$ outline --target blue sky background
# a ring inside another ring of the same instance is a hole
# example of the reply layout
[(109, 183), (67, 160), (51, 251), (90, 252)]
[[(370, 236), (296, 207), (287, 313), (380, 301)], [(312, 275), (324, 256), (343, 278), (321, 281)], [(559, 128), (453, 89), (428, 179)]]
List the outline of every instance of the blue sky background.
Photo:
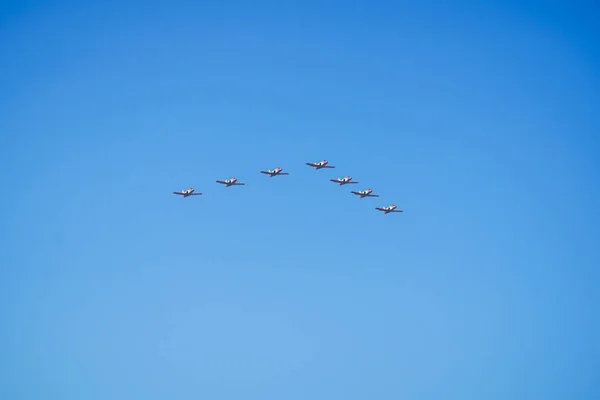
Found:
[[(599, 248), (600, 9), (591, 2), (380, 2), (127, 2), (4, 1), (0, 9), (0, 241), (0, 399), (289, 399), (400, 399), (439, 400), (596, 399), (600, 391)], [(349, 174), (362, 184), (341, 188), (327, 180)], [(337, 169), (314, 171), (303, 163), (327, 158)], [(184, 200), (170, 193), (192, 186), (205, 195)], [(280, 166), (292, 175), (269, 179), (257, 171)], [(347, 192), (371, 187), (381, 199), (358, 199)], [(248, 186), (225, 189), (214, 181), (236, 176)], [(405, 213), (382, 215), (373, 208), (394, 203)]]

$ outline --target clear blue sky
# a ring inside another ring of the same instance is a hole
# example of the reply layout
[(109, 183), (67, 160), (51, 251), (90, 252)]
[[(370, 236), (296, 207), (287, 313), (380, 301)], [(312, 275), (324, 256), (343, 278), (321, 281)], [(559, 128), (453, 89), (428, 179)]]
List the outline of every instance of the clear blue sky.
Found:
[[(441, 2), (187, 2), (122, 2), (112, 0), (72, 5), (62, 1), (3, 2), (0, 11), (0, 243), (0, 398), (8, 400), (205, 399), (242, 400), (401, 399), (438, 400), (593, 400), (600, 392), (599, 252), (600, 155), (600, 9), (591, 2)], [(170, 193), (191, 186), (205, 195), (184, 200)], [(327, 159), (338, 169), (314, 171), (303, 163)], [(236, 176), (248, 186), (225, 189), (214, 181)], [(292, 175), (270, 179), (257, 171), (280, 166)], [(362, 184), (341, 188), (327, 180), (350, 175)], [(349, 190), (371, 188), (382, 198), (357, 199)], [(393, 203), (406, 212), (384, 216), (373, 208)]]

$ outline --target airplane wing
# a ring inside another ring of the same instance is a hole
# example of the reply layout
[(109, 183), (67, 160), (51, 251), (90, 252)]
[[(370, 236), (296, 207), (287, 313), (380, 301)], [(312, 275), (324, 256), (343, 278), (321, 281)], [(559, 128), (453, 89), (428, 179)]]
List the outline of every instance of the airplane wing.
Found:
[(340, 183), (340, 181), (339, 180), (331, 179), (330, 180), (331, 182)]
[(355, 191), (351, 191), (351, 193), (357, 195), (361, 195), (361, 193)]
[(190, 196), (198, 196), (203, 194), (201, 193), (194, 193), (190, 194)]
[(266, 171), (260, 171), (260, 173), (270, 175), (270, 173)]
[(349, 184), (357, 184), (360, 182), (352, 181), (350, 181), (345, 183)]
[(385, 213), (386, 210), (382, 208), (378, 207), (375, 208), (375, 209), (380, 211), (384, 211)]
[(316, 167), (317, 165), (313, 163), (308, 163), (307, 161), (306, 165), (313, 167)]
[(290, 174), (285, 172), (282, 172), (278, 173), (278, 175), (288, 175)]
[(235, 183), (232, 185), (236, 185), (241, 186), (245, 185), (245, 183)]
[(184, 193), (182, 192), (173, 192), (173, 194), (180, 195), (184, 195)]
[(374, 194), (370, 194), (367, 196), (372, 197), (379, 197), (379, 195)]
[(226, 182), (217, 180), (216, 182), (222, 184), (228, 184)]
[(392, 210), (392, 212), (403, 212), (403, 210)]
[(335, 168), (335, 166), (334, 166), (324, 165), (326, 166), (321, 166), (321, 168)]

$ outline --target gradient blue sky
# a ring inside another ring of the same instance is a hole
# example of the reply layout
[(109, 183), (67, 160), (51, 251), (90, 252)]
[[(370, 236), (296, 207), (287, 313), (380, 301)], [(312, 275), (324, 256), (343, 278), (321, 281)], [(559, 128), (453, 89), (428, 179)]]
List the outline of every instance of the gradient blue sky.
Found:
[[(280, 400), (332, 399), (507, 400), (593, 400), (600, 392), (599, 247), (600, 9), (591, 2), (468, 1), (327, 2), (122, 2), (111, 0), (73, 4), (61, 1), (3, 2), (0, 11), (0, 222), (0, 398), (43, 400), (169, 399)], [(327, 180), (348, 175), (382, 195), (379, 199), (359, 199)], [(192, 186), (205, 195), (183, 200), (170, 192)], [(236, 176), (248, 186), (225, 189), (214, 180)], [(270, 179), (257, 171), (281, 166), (292, 175)], [(338, 169), (314, 171), (303, 163), (327, 159)], [(382, 215), (373, 208), (395, 203), (406, 213)]]

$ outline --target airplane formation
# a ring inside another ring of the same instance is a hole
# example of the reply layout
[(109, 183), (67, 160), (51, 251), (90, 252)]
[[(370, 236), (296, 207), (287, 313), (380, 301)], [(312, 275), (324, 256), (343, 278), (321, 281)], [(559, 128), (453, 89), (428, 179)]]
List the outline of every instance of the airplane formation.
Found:
[[(238, 178), (232, 177), (223, 181), (221, 180), (216, 180), (216, 182), (223, 185), (227, 188), (231, 186), (245, 186), (245, 183), (238, 182)], [(306, 165), (312, 167), (316, 170), (323, 169), (331, 169), (336, 167), (329, 165), (327, 160), (323, 160), (315, 163), (311, 163), (307, 162)], [(282, 168), (279, 167), (272, 170), (260, 171), (261, 174), (267, 175), (271, 178), (276, 176), (289, 175), (289, 172), (283, 172)], [(395, 213), (400, 213), (404, 210), (398, 210), (396, 205), (392, 204), (385, 207), (376, 207), (374, 208), (384, 214)], [(361, 182), (353, 181), (351, 176), (347, 176), (343, 178), (331, 179), (329, 180), (341, 186), (348, 184), (358, 184)], [(371, 189), (366, 189), (359, 191), (353, 191), (349, 192), (361, 198), (370, 197), (379, 197), (378, 193), (374, 195)], [(179, 192), (173, 192), (173, 194), (182, 196), (184, 198), (191, 196), (195, 196), (202, 195), (202, 193), (196, 193), (193, 187)]]

